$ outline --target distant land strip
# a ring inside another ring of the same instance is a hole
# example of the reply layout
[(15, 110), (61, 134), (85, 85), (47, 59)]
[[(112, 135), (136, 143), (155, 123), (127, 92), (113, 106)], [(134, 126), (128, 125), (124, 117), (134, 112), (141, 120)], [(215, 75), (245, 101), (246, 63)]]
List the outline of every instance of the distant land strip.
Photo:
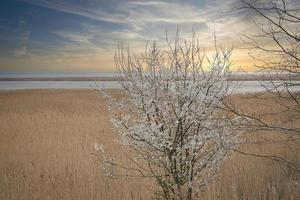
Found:
[[(122, 79), (118, 77), (0, 77), (0, 81), (118, 81)], [(300, 81), (300, 76), (277, 75), (255, 75), (251, 74), (253, 75), (230, 75), (227, 80), (234, 81), (272, 81), (270, 80), (276, 81), (276, 80), (280, 81), (287, 80)]]

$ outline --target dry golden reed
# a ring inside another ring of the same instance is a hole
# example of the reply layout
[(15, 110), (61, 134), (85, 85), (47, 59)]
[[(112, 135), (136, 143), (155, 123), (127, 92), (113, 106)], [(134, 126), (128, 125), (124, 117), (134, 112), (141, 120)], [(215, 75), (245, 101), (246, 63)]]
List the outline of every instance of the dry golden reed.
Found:
[[(138, 178), (110, 179), (100, 176), (98, 168), (98, 162), (95, 157), (94, 143), (103, 143), (110, 154), (123, 163), (128, 163), (127, 159), (123, 156), (121, 147), (113, 141), (115, 137), (111, 130), (106, 107), (102, 97), (90, 90), (33, 90), (30, 91), (0, 92), (0, 199), (31, 199), (64, 199), (68, 200), (85, 199), (154, 199), (155, 190), (150, 180)], [(201, 194), (202, 199), (226, 199), (230, 200), (247, 199), (299, 199), (300, 191), (299, 175), (280, 164), (265, 159), (246, 156), (235, 153), (225, 163), (216, 182)], [(253, 152), (274, 153), (282, 155), (292, 160), (299, 161), (299, 143), (286, 143), (255, 145), (243, 145), (242, 150)], [(113, 95), (118, 95), (118, 91), (112, 90)], [(271, 106), (267, 102), (259, 106)], [(244, 106), (249, 104), (240, 104)]]

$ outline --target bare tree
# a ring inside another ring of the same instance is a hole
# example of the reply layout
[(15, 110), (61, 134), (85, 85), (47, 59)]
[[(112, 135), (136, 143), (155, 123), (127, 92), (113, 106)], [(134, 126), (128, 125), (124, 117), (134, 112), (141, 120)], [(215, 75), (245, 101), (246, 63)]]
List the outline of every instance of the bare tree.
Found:
[(241, 118), (230, 116), (218, 109), (222, 104), (223, 99), (227, 97), (229, 81), (226, 79), (229, 73), (231, 50), (226, 50), (215, 46), (215, 52), (210, 58), (202, 51), (198, 40), (194, 37), (189, 41), (181, 39), (177, 36), (173, 42), (167, 40), (167, 48), (159, 48), (156, 42), (146, 46), (145, 52), (141, 54), (131, 54), (129, 50), (119, 46), (115, 56), (120, 83), (125, 94), (122, 99), (117, 100), (104, 93), (112, 116), (111, 121), (120, 138), (120, 143), (132, 150), (130, 158), (135, 167), (122, 166), (107, 156), (101, 146), (96, 147), (103, 154), (102, 161), (102, 172), (106, 175), (112, 177), (123, 176), (118, 173), (117, 167), (137, 172), (140, 176), (153, 178), (159, 187), (161, 196), (165, 199), (195, 199), (198, 193), (214, 179), (219, 168), (230, 152), (239, 143), (241, 130), (238, 125)]
[[(242, 9), (249, 11), (256, 19), (255, 24), (259, 33), (256, 35), (245, 35), (244, 42), (250, 47), (249, 55), (261, 63), (256, 66), (263, 75), (264, 81), (259, 80), (265, 91), (251, 95), (252, 98), (261, 99), (269, 98), (274, 108), (278, 108), (276, 112), (264, 113), (264, 115), (272, 115), (282, 119), (275, 122), (266, 120), (266, 117), (258, 116), (254, 114), (242, 113), (231, 104), (225, 105), (231, 112), (252, 119), (251, 125), (256, 129), (262, 129), (283, 134), (290, 140), (299, 140), (300, 132), (300, 50), (300, 2), (291, 0), (264, 0), (260, 1), (248, 0), (241, 0), (243, 4)], [(287, 160), (277, 155), (261, 155), (253, 154), (256, 156), (267, 158), (284, 163), (296, 170), (300, 173), (300, 162)], [(253, 155), (245, 152), (240, 152), (249, 155)]]
[[(264, 86), (265, 90), (264, 92), (257, 95), (258, 97), (266, 93), (266, 92), (271, 93), (279, 99), (277, 102), (281, 107), (284, 106), (286, 110), (293, 112), (293, 117), (288, 120), (296, 121), (300, 119), (300, 46), (300, 3), (295, 1), (293, 4), (289, 5), (289, 1), (283, 0), (273, 0), (263, 1), (257, 6), (254, 1), (250, 1), (242, 0), (246, 8), (260, 16), (260, 20), (257, 24), (261, 34), (251, 37), (246, 35), (246, 43), (251, 46), (250, 55), (261, 62), (263, 64), (257, 66), (265, 75), (269, 82), (262, 82), (262, 86)], [(283, 130), (291, 134), (298, 135), (300, 134), (300, 127), (291, 128), (283, 126), (278, 127), (274, 126), (272, 127)]]

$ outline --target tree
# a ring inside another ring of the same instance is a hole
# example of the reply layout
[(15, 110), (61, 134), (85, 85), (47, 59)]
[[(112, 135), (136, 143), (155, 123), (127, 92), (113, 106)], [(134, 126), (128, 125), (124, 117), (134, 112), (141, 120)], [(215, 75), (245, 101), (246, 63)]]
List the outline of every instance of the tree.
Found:
[(202, 50), (198, 40), (193, 37), (191, 41), (183, 40), (176, 36), (174, 42), (167, 41), (167, 48), (159, 48), (156, 42), (146, 46), (145, 52), (141, 54), (131, 54), (129, 50), (119, 46), (115, 55), (115, 59), (122, 89), (126, 93), (121, 100), (117, 100), (105, 93), (112, 118), (111, 119), (113, 126), (120, 137), (120, 143), (133, 150), (130, 158), (136, 167), (128, 167), (117, 164), (114, 160), (105, 155), (102, 146), (96, 147), (103, 154), (102, 161), (102, 172), (106, 175), (112, 177), (118, 177), (115, 167), (137, 172), (140, 176), (153, 178), (159, 187), (161, 196), (165, 199), (194, 199), (201, 190), (214, 179), (219, 168), (230, 152), (239, 143), (242, 130), (237, 125), (241, 118), (230, 116), (218, 109), (222, 104), (223, 99), (227, 97), (229, 82), (227, 78), (229, 73), (231, 50), (226, 50), (215, 45), (215, 53), (209, 58)]
[[(277, 108), (277, 112), (264, 113), (264, 115), (274, 115), (279, 120), (270, 122), (264, 117), (258, 116), (254, 114), (244, 113), (241, 112), (230, 103), (225, 106), (232, 112), (238, 115), (253, 119), (251, 125), (256, 129), (262, 129), (274, 133), (274, 131), (281, 135), (285, 135), (288, 141), (294, 141), (299, 140), (300, 128), (300, 82), (299, 84), (300, 73), (300, 17), (299, 13), (300, 9), (300, 5), (299, 1), (285, 0), (264, 0), (260, 1), (242, 0), (243, 5), (241, 9), (249, 11), (252, 15), (256, 17), (256, 24), (259, 33), (256, 35), (245, 35), (244, 42), (250, 47), (249, 55), (260, 63), (256, 66), (263, 75), (264, 81), (260, 81), (264, 91), (251, 96), (251, 98), (262, 99), (269, 98), (270, 102)], [(257, 156), (271, 159), (283, 163), (300, 173), (300, 162), (288, 160), (277, 155), (260, 155), (254, 154)], [(245, 154), (252, 155), (245, 152), (240, 152)]]
[[(283, 0), (275, 0), (263, 1), (259, 6), (250, 1), (243, 0), (245, 7), (259, 16), (261, 21), (258, 26), (260, 33), (257, 37), (246, 36), (246, 43), (251, 46), (250, 55), (261, 62), (261, 65), (257, 65), (261, 72), (265, 73), (265, 77), (271, 79), (266, 82), (262, 82), (262, 86), (266, 89), (263, 93), (258, 93), (257, 98), (267, 92), (273, 94), (279, 99), (277, 102), (280, 107), (284, 106), (284, 112), (291, 111), (294, 113), (292, 118), (288, 120), (296, 121), (300, 119), (300, 83), (297, 81), (300, 77), (300, 31), (300, 3)], [(278, 126), (277, 128), (285, 131), (290, 134), (296, 135), (300, 135), (300, 127), (291, 128), (283, 126)], [(261, 38), (269, 43), (262, 43)]]

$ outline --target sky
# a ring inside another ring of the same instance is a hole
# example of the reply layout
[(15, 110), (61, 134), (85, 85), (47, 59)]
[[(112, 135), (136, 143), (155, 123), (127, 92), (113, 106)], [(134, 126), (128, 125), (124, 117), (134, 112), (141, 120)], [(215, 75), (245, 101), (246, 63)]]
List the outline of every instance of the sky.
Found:
[(114, 54), (117, 44), (121, 43), (128, 44), (135, 52), (144, 49), (146, 41), (156, 40), (164, 44), (166, 32), (172, 37), (178, 27), (180, 37), (191, 38), (193, 29), (202, 46), (209, 49), (214, 43), (214, 31), (217, 37), (218, 44), (228, 48), (234, 47), (233, 56), (233, 62), (235, 69), (252, 70), (253, 61), (248, 55), (248, 50), (244, 48), (242, 40), (243, 34), (253, 33), (255, 29), (254, 24), (254, 16), (239, 9), (239, 0), (192, 0), (154, 1), (132, 0), (1, 0), (0, 11), (0, 72), (30, 72), (34, 71), (43, 72), (55, 72), (59, 71), (68, 72), (89, 72), (114, 71)]

